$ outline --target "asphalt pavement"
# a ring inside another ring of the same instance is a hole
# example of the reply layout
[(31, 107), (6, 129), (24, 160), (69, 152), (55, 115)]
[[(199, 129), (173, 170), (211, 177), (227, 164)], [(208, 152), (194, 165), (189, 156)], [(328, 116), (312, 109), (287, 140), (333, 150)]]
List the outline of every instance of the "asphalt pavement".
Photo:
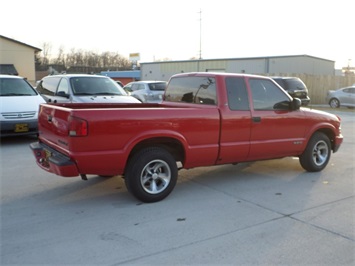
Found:
[(198, 168), (180, 171), (178, 182), (173, 192), (161, 202), (146, 204), (139, 202), (128, 193), (121, 177), (106, 178), (90, 175), (88, 182), (78, 178), (63, 178), (43, 171), (36, 165), (28, 144), (36, 140), (32, 137), (1, 138), (1, 184), (1, 222), (0, 265), (355, 265), (355, 113), (347, 110), (333, 111), (341, 117), (344, 142), (339, 151), (333, 154), (327, 167), (320, 173), (307, 173), (301, 167), (297, 158), (287, 158), (234, 165)]

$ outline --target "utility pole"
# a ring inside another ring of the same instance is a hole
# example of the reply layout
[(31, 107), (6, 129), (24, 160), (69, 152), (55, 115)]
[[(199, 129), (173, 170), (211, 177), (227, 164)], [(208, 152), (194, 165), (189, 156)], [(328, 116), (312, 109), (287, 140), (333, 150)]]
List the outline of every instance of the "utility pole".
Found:
[(200, 15), (200, 20), (199, 18), (200, 24), (200, 46), (199, 55), (199, 59), (202, 59), (202, 13), (201, 8), (199, 13)]
[(347, 67), (343, 67), (342, 70), (345, 75), (346, 76), (351, 75), (355, 75), (355, 67), (351, 67), (351, 60), (353, 59), (348, 59), (348, 65)]

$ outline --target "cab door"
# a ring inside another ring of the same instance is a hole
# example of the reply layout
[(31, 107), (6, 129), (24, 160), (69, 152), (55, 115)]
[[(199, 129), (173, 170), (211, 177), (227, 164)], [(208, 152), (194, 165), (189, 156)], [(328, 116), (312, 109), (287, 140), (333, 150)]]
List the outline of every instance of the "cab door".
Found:
[(249, 153), (250, 147), (251, 125), (252, 127), (251, 114), (247, 89), (245, 82), (244, 77), (238, 77), (233, 76), (224, 78), (224, 86), (219, 87), (225, 87), (228, 101), (228, 104), (221, 104), (221, 119), (220, 142), (220, 153), (218, 159), (217, 164), (221, 164), (239, 162), (247, 160)]
[(251, 126), (250, 149), (249, 160), (266, 159), (288, 156), (296, 154), (301, 151), (303, 145), (305, 132), (305, 124), (302, 118), (304, 115), (300, 109), (296, 110), (291, 110), (290, 105), (293, 99), (285, 93), (276, 83), (268, 79), (249, 77), (249, 92), (252, 100), (251, 115)]

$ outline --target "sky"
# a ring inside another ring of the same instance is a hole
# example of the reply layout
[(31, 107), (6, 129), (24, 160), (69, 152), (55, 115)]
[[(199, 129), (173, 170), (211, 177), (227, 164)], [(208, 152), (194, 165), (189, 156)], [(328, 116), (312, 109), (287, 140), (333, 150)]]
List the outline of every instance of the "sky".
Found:
[(57, 1), (39, 0), (0, 0), (0, 34), (43, 50), (44, 44), (49, 45), (51, 56), (56, 57), (60, 48), (69, 53), (73, 49), (99, 53), (108, 51), (118, 53), (129, 60), (129, 54), (140, 53), (140, 62), (152, 62), (158, 60), (187, 60), (201, 57), (205, 59), (276, 56), (293, 55), (309, 55), (335, 61), (335, 67), (340, 68), (348, 65), (355, 66), (355, 0), (99, 0), (61, 0)]

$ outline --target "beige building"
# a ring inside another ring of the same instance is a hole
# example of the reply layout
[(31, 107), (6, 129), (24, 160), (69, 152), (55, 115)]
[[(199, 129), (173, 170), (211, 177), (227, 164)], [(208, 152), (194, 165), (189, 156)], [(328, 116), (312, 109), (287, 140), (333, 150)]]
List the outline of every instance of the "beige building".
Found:
[(35, 60), (36, 54), (42, 51), (41, 49), (35, 47), (21, 42), (4, 36), (0, 35), (0, 74), (11, 74), (20, 76), (26, 78), (34, 86), (36, 81), (35, 64)]

